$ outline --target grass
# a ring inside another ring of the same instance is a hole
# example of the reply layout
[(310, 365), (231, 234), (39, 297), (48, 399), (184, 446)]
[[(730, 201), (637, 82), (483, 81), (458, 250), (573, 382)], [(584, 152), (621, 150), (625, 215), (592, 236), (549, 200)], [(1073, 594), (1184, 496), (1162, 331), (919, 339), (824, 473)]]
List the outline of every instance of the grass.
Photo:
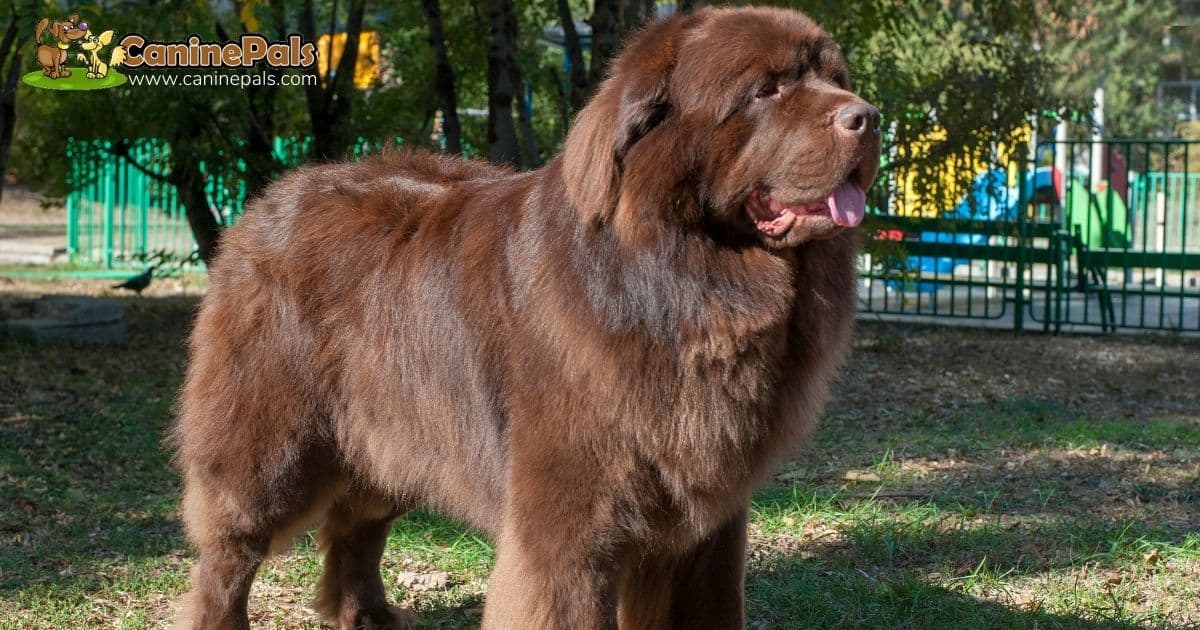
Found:
[[(1196, 627), (1200, 621), (1200, 345), (1183, 339), (1039, 337), (866, 324), (819, 437), (754, 497), (747, 588), (750, 627), (1082, 628)], [(0, 628), (155, 627), (166, 625), (192, 559), (176, 520), (178, 481), (160, 444), (185, 362), (183, 340), (196, 304), (195, 285), (172, 279), (157, 282), (143, 299), (128, 298), (131, 340), (121, 348), (0, 346)], [(489, 541), (453, 522), (422, 511), (401, 521), (390, 536), (383, 569), (394, 599), (417, 610), (427, 628), (477, 627), (493, 553)], [(260, 627), (319, 627), (307, 606), (321, 567), (312, 540), (303, 536), (292, 551), (265, 563), (253, 595), (252, 620)], [(0, 280), (0, 302), (28, 292), (103, 292), (104, 282), (83, 280), (53, 284)], [(447, 585), (427, 590), (405, 588), (406, 575), (448, 572)]]
[(65, 224), (59, 223), (17, 224), (10, 224), (0, 223), (0, 234), (25, 235), (29, 234), (36, 235), (56, 235), (65, 234), (66, 230)]

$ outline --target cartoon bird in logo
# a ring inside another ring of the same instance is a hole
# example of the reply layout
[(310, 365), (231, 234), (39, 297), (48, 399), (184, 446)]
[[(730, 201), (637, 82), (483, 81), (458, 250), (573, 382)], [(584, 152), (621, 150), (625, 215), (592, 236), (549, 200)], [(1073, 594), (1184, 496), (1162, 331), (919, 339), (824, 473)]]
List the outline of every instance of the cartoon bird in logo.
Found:
[(79, 45), (87, 54), (79, 53), (75, 59), (87, 65), (87, 79), (102, 79), (107, 76), (110, 68), (115, 68), (125, 61), (126, 55), (124, 47), (116, 45), (111, 54), (108, 63), (102, 61), (100, 54), (104, 47), (111, 43), (115, 32), (110, 29), (97, 36), (89, 32), (84, 40)]

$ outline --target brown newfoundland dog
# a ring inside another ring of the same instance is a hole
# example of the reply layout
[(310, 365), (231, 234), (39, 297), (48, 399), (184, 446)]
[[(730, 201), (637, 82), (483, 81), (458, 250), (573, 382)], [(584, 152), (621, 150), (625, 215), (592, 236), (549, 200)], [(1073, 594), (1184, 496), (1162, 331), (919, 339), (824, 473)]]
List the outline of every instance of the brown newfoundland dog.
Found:
[(814, 428), (847, 347), (855, 309), (855, 232), (879, 164), (879, 112), (851, 92), (846, 64), (832, 38), (799, 12), (769, 9), (704, 10), (651, 24), (629, 42), (594, 98), (578, 115), (561, 154), (540, 170), (523, 173), (431, 154), (395, 153), (346, 164), (305, 167), (272, 185), (224, 237), (191, 342), (192, 355), (173, 436), (185, 484), (183, 519), (199, 554), (183, 622), (200, 628), (247, 627), (247, 597), (257, 568), (271, 548), (318, 522), (325, 559), (316, 607), (337, 628), (408, 626), (413, 618), (387, 604), (378, 565), (392, 521), (415, 506), (428, 506), (481, 529), (496, 541), (496, 563), (487, 594), (482, 626), (495, 629), (740, 628), (743, 623), (743, 564), (750, 491)]

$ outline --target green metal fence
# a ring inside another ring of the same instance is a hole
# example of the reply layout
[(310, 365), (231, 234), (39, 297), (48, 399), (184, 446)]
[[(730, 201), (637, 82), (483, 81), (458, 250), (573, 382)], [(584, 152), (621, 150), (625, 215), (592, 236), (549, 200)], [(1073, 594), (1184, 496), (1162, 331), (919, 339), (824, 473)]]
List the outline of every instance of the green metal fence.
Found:
[[(1129, 141), (1041, 143), (1031, 154), (982, 163), (972, 183), (938, 193), (939, 202), (924, 202), (894, 181), (885, 202), (864, 223), (866, 235), (860, 269), (860, 310), (882, 316), (983, 322), (1020, 331), (1151, 329), (1200, 333), (1200, 141)], [(195, 248), (176, 190), (160, 178), (166, 173), (170, 148), (162, 141), (142, 140), (131, 146), (130, 154), (140, 167), (113, 155), (103, 143), (79, 141), (69, 143), (68, 248), (74, 262), (109, 269), (136, 268), (152, 253), (185, 260)], [(210, 210), (222, 224), (231, 224), (241, 213), (246, 187), (235, 177), (211, 175), (206, 188)], [(276, 154), (284, 164), (298, 164), (306, 153), (303, 141), (279, 139)]]
[[(67, 144), (68, 161), (67, 246), (72, 262), (107, 269), (141, 268), (149, 255), (185, 262), (185, 266), (203, 266), (192, 255), (196, 247), (183, 207), (179, 201), (175, 187), (163, 180), (169, 173), (170, 145), (158, 139), (140, 139), (130, 143), (127, 158), (114, 153), (110, 142), (72, 139)], [(201, 161), (200, 168), (207, 176), (206, 189), (209, 210), (221, 225), (230, 226), (242, 212), (246, 195), (245, 181), (237, 174), (245, 172), (245, 163), (238, 159), (233, 168), (212, 173)], [(294, 166), (303, 162), (311, 144), (311, 138), (276, 138), (273, 150), (276, 159), (284, 166)], [(378, 150), (381, 146), (360, 139), (353, 148), (355, 154)]]
[(162, 182), (153, 175), (164, 172), (165, 152), (160, 156), (157, 149), (140, 145), (132, 147), (131, 154), (141, 163), (146, 165), (150, 172), (142, 172), (127, 161), (107, 156), (104, 152), (111, 147), (106, 143), (86, 143), (70, 140), (68, 144), (69, 180), (70, 191), (66, 199), (67, 213), (67, 245), (72, 261), (109, 268), (130, 266), (135, 263), (135, 254), (161, 250), (189, 255), (193, 247), (193, 240), (173, 187)]
[[(1077, 157), (1080, 152), (1109, 157), (1105, 170), (1089, 169), (1077, 197), (1087, 197), (1087, 202), (1070, 199), (1066, 206), (1078, 209), (1064, 224), (1071, 232), (1074, 255), (1066, 261), (1066, 275), (1075, 282), (1063, 294), (1063, 324), (1116, 328), (1200, 331), (1200, 143), (1168, 142), (1109, 142), (1105, 143), (1067, 143), (1055, 146), (1055, 158), (1070, 164), (1083, 160)], [(1128, 182), (1124, 187), (1111, 182)]]
[(1034, 328), (1048, 331), (1142, 329), (1200, 333), (1200, 148), (1198, 141), (1042, 142), (1029, 157), (1007, 163), (992, 162), (944, 208), (921, 207), (907, 216), (885, 205), (869, 220), (861, 272), (862, 310), (883, 315), (916, 318), (952, 318), (985, 321), (1019, 330)]
[[(189, 259), (196, 246), (184, 210), (179, 200), (175, 187), (163, 179), (169, 174), (170, 147), (162, 141), (142, 140), (131, 143), (127, 158), (114, 155), (109, 142), (72, 140), (68, 142), (69, 190), (66, 200), (68, 218), (67, 248), (73, 262), (110, 269), (141, 266), (147, 256), (154, 254), (179, 260)], [(205, 187), (210, 210), (222, 225), (231, 225), (241, 212), (245, 198), (245, 185), (239, 178), (210, 173)], [(296, 154), (298, 148), (280, 138), (274, 147), (281, 159)]]

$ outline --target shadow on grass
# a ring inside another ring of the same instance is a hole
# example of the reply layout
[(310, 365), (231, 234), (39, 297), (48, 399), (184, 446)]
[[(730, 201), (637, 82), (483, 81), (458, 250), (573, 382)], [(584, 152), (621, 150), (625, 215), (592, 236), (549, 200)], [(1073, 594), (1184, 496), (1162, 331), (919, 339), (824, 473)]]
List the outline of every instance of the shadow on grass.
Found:
[(753, 570), (747, 575), (747, 616), (750, 628), (944, 628), (949, 629), (1010, 628), (1136, 628), (1141, 626), (1115, 621), (1091, 621), (1076, 616), (1025, 610), (991, 601), (981, 600), (962, 593), (935, 585), (915, 574), (894, 574), (875, 576), (844, 566), (832, 567), (820, 562), (786, 558), (764, 568)]
[[(1185, 524), (1165, 525), (1152, 519), (1119, 521), (1084, 515), (1050, 514), (1016, 517), (1007, 513), (978, 514), (957, 504), (941, 505), (932, 501), (897, 502), (841, 496), (829, 487), (775, 485), (759, 493), (754, 505), (754, 521), (759, 527), (748, 583), (750, 618), (769, 622), (774, 627), (847, 627), (1022, 628), (1137, 627), (1162, 624), (1168, 612), (1134, 605), (1144, 584), (1128, 592), (1113, 591), (1106, 581), (1155, 571), (1143, 559), (1148, 553), (1181, 567), (1167, 572), (1185, 588), (1191, 571), (1182, 567), (1200, 558), (1200, 537)], [(1043, 583), (1042, 590), (1029, 591), (1031, 582)], [(987, 593), (987, 601), (968, 593)]]
[[(857, 497), (868, 496), (882, 484), (882, 496), (902, 496), (932, 502), (945, 509), (973, 515), (1001, 512), (1010, 515), (1047, 516), (1100, 512), (1101, 516), (1120, 512), (1184, 522), (1193, 529), (1200, 526), (1200, 478), (1186, 473), (1190, 462), (1200, 459), (1200, 423), (1194, 415), (1181, 415), (1154, 418), (1100, 417), (1081, 414), (1058, 401), (1017, 396), (987, 404), (977, 404), (936, 415), (898, 415), (889, 426), (872, 426), (848, 415), (828, 417), (812, 446), (793, 464), (789, 479), (827, 486), (845, 485), (841, 478), (848, 470), (875, 468), (882, 482), (853, 486)], [(901, 472), (901, 461), (910, 467)]]
[(1200, 535), (1187, 523), (1166, 523), (1153, 519), (1111, 520), (1091, 514), (1045, 512), (1033, 515), (1015, 515), (1008, 511), (981, 512), (956, 502), (943, 503), (924, 499), (895, 501), (843, 496), (829, 487), (773, 485), (761, 491), (754, 502), (753, 515), (764, 535), (788, 534), (811, 518), (836, 525), (836, 543), (814, 541), (809, 550), (820, 555), (839, 557), (849, 566), (867, 565), (896, 569), (950, 570), (956, 573), (968, 572), (985, 563), (994, 571), (1026, 574), (1080, 566), (1117, 567), (1135, 561), (1153, 548), (1185, 558), (1200, 558)]
[(0, 344), (0, 492), (0, 503), (14, 507), (0, 511), (0, 594), (17, 592), (35, 585), (56, 588), (99, 587), (109, 573), (179, 555), (184, 543), (175, 513), (179, 486), (161, 441), (169, 421), (184, 362), (183, 338), (196, 304), (196, 298), (121, 298), (128, 308), (129, 340), (122, 346)]

